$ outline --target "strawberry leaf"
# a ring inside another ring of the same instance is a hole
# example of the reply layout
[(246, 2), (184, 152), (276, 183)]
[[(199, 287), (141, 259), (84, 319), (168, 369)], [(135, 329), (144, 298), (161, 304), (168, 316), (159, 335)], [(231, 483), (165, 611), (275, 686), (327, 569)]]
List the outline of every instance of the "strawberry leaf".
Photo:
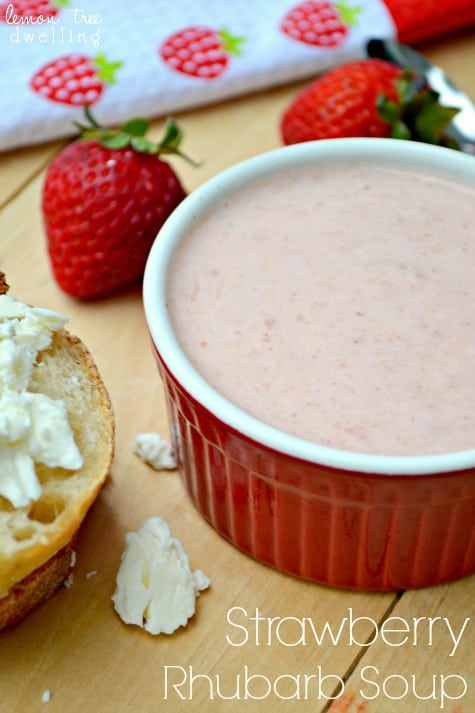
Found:
[(140, 136), (135, 136), (130, 139), (130, 144), (137, 152), (141, 153), (156, 154), (157, 152), (157, 144), (144, 137)]
[(176, 123), (173, 119), (169, 118), (167, 121), (165, 129), (165, 135), (160, 143), (161, 149), (167, 152), (174, 152), (178, 149), (181, 142), (182, 137), (182, 133), (180, 129)]
[(415, 75), (411, 70), (405, 70), (401, 74), (396, 83), (398, 101), (394, 102), (383, 96), (379, 95), (376, 100), (377, 113), (382, 120), (391, 126), (391, 138), (406, 139), (445, 146), (456, 149), (460, 148), (457, 142), (445, 132), (459, 109), (441, 105), (439, 99), (439, 94), (428, 86), (424, 77)]
[(149, 122), (144, 119), (140, 118), (135, 118), (124, 123), (120, 128), (122, 131), (136, 137), (144, 137), (149, 128)]
[(100, 139), (100, 143), (107, 148), (112, 149), (118, 149), (126, 147), (130, 142), (130, 134), (123, 132), (119, 131), (104, 135)]
[(378, 116), (383, 120), (392, 125), (394, 121), (395, 122), (399, 121), (400, 117), (400, 106), (385, 96), (381, 94), (377, 96), (376, 102), (378, 111)]
[(403, 121), (399, 120), (392, 123), (391, 138), (403, 140), (411, 140), (411, 133), (409, 129)]
[(439, 143), (444, 131), (458, 112), (455, 108), (443, 106), (437, 103), (437, 97), (434, 101), (427, 100), (420, 112), (415, 118), (415, 127), (422, 140), (429, 143)]
[(180, 151), (179, 147), (182, 139), (182, 131), (173, 119), (168, 119), (166, 124), (164, 137), (161, 142), (155, 142), (145, 137), (150, 124), (147, 120), (140, 118), (131, 119), (123, 124), (117, 129), (112, 129), (101, 126), (94, 118), (89, 107), (84, 105), (84, 114), (88, 124), (84, 124), (76, 121), (73, 123), (79, 130), (82, 138), (86, 140), (97, 140), (108, 149), (120, 149), (130, 145), (137, 152), (155, 155), (170, 154), (178, 155), (193, 165), (199, 165)]
[(400, 104), (405, 105), (409, 104), (416, 98), (417, 94), (427, 88), (427, 86), (424, 78), (414, 75), (411, 70), (404, 70), (398, 78), (396, 82), (396, 89), (398, 98)]

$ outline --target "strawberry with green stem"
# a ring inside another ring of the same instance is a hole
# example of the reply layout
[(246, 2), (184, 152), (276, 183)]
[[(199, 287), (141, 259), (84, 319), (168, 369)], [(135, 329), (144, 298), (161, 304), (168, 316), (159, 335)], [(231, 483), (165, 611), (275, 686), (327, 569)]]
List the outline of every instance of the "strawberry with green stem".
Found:
[(388, 137), (408, 139), (447, 146), (453, 148), (458, 148), (446, 131), (458, 109), (440, 105), (438, 94), (428, 87), (424, 79), (387, 61), (378, 59), (367, 59), (342, 64), (321, 75), (302, 90), (283, 113), (281, 120), (281, 133), (284, 144), (289, 144), (321, 139), (364, 136), (381, 138)]
[(439, 102), (439, 93), (428, 86), (424, 78), (416, 75), (410, 70), (406, 68), (401, 74), (396, 83), (396, 101), (392, 100), (386, 96), (379, 94), (376, 99), (376, 104), (378, 115), (390, 128), (390, 137), (399, 139), (412, 140), (444, 146), (455, 149), (459, 148), (455, 140), (446, 131), (460, 109), (443, 105)]
[(48, 252), (54, 277), (63, 291), (75, 297), (83, 299), (98, 299), (141, 280), (150, 248), (162, 224), (186, 194), (175, 172), (161, 155), (176, 154), (186, 158), (180, 150), (181, 131), (173, 120), (168, 120), (164, 138), (157, 142), (145, 137), (150, 124), (142, 119), (134, 119), (125, 123), (117, 129), (102, 127), (93, 118), (87, 106), (85, 112), (87, 123), (77, 125), (81, 132), (81, 138), (64, 149), (49, 165), (43, 186), (42, 207)]
[(29, 83), (32, 90), (50, 101), (73, 106), (90, 106), (97, 102), (108, 85), (113, 85), (116, 80), (116, 73), (121, 67), (123, 63), (119, 61), (111, 62), (102, 52), (94, 57), (78, 53), (74, 53), (56, 58), (43, 66), (32, 76)]

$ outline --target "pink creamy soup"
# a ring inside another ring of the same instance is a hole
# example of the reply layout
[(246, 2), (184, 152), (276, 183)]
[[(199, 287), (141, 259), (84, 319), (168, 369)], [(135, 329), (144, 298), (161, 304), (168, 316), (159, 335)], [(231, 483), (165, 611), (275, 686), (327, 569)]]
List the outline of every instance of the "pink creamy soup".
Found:
[(341, 449), (386, 455), (422, 455), (475, 448), (475, 186), (381, 166), (353, 165), (290, 169), (246, 186), (200, 219), (177, 250), (172, 263), (167, 297), (171, 321), (179, 342), (193, 365), (217, 391), (249, 414), (294, 436)]

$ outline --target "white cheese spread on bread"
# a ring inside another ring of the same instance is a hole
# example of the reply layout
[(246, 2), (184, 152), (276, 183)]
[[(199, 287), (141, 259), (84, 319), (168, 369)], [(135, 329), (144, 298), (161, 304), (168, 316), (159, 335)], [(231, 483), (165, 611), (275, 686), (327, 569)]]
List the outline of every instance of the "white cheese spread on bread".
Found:
[(31, 307), (4, 293), (0, 297), (0, 495), (7, 499), (16, 508), (22, 507), (41, 496), (41, 486), (36, 474), (35, 463), (41, 463), (49, 467), (59, 467), (72, 470), (81, 468), (83, 459), (75, 442), (64, 402), (41, 393), (30, 391), (37, 358), (40, 352), (50, 347), (53, 333), (64, 326), (67, 320), (64, 316), (46, 309)]

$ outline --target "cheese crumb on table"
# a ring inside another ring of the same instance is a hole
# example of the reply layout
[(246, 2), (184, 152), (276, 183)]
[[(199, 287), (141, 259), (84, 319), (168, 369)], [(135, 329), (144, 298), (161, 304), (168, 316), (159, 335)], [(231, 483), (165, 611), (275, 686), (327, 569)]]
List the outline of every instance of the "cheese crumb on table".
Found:
[(177, 467), (176, 460), (171, 445), (158, 433), (149, 432), (143, 433), (137, 435), (132, 444), (133, 452), (141, 458), (145, 462), (157, 470), (167, 469), (171, 470)]
[(171, 634), (181, 626), (185, 626), (195, 613), (196, 599), (202, 591), (210, 587), (210, 579), (200, 570), (191, 573), (189, 560), (181, 542), (172, 536), (168, 523), (162, 517), (154, 517), (146, 520), (138, 531), (126, 534), (126, 543), (116, 581), (116, 589), (112, 598), (116, 612), (125, 623), (140, 626), (150, 633), (156, 635), (162, 633)]
[(70, 572), (63, 582), (63, 586), (67, 589), (69, 589), (72, 587), (74, 580), (74, 574), (71, 572)]

